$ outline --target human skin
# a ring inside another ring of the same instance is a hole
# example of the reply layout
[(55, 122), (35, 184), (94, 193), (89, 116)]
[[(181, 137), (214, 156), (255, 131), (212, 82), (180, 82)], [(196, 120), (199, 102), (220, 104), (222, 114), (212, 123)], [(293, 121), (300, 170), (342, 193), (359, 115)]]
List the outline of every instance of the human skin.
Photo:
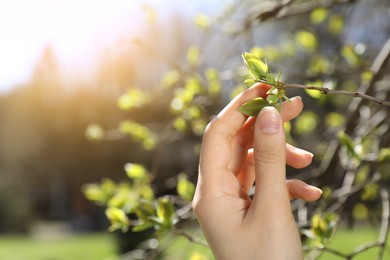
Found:
[[(256, 97), (266, 97), (266, 93), (270, 87), (263, 84), (258, 84), (243, 92), (225, 107), (216, 118), (211, 121), (205, 131), (200, 158), (198, 182), (193, 202), (193, 207), (201, 227), (216, 259), (268, 259), (303, 259), (303, 255), (299, 233), (291, 210), (290, 199), (299, 198), (309, 201), (317, 200), (321, 195), (322, 191), (299, 180), (286, 180), (286, 164), (296, 168), (303, 168), (311, 163), (313, 154), (286, 144), (283, 122), (293, 119), (302, 111), (303, 105), (301, 98), (297, 97), (293, 98), (288, 102), (283, 103), (281, 115), (274, 107), (265, 107), (256, 118), (249, 118), (238, 111), (239, 106)], [(252, 198), (247, 194), (255, 182), (255, 192)]]

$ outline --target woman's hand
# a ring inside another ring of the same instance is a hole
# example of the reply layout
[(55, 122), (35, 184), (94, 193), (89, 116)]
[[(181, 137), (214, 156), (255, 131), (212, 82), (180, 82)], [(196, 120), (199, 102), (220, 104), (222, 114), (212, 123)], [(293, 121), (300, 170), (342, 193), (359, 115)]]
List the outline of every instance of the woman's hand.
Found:
[[(291, 212), (290, 199), (295, 198), (301, 198), (308, 201), (317, 200), (320, 196), (322, 191), (299, 180), (286, 181), (286, 163), (295, 168), (303, 168), (311, 163), (313, 154), (286, 144), (283, 122), (293, 119), (302, 111), (303, 105), (302, 100), (298, 97), (292, 98), (290, 102), (283, 103), (281, 115), (274, 107), (265, 107), (256, 118), (249, 118), (240, 113), (238, 109), (242, 104), (256, 97), (266, 97), (266, 93), (270, 87), (263, 84), (258, 84), (240, 94), (208, 125), (204, 137), (201, 151), (198, 182), (193, 203), (194, 210), (215, 257), (219, 259), (303, 259), (301, 244), (299, 235), (294, 218)], [(255, 193), (252, 200), (249, 196), (248, 192), (256, 181)]]

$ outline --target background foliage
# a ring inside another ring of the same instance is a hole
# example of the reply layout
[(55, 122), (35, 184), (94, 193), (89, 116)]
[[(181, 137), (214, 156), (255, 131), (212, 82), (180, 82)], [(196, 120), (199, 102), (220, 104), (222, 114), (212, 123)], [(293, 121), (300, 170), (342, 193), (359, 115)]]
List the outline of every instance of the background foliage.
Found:
[[(160, 167), (173, 144), (186, 140), (192, 140), (188, 150), (193, 152), (192, 157), (197, 158), (202, 133), (208, 121), (233, 96), (247, 87), (243, 82), (250, 77), (239, 60), (241, 52), (250, 51), (252, 55), (267, 61), (271, 71), (282, 71), (283, 81), (371, 95), (380, 100), (389, 100), (390, 81), (389, 66), (390, 49), (389, 4), (378, 1), (287, 1), (264, 2), (242, 1), (227, 5), (217, 17), (211, 17), (203, 13), (194, 17), (194, 23), (201, 35), (201, 41), (188, 47), (185, 63), (178, 63), (169, 56), (155, 56), (169, 66), (159, 83), (147, 91), (131, 89), (120, 97), (118, 103), (120, 109), (127, 111), (140, 110), (158, 106), (164, 113), (163, 120), (148, 122), (144, 120), (135, 121), (126, 119), (118, 123), (117, 134), (123, 136), (128, 136), (151, 154), (151, 165), (125, 164), (125, 172), (129, 178), (126, 182), (115, 183), (107, 178), (99, 184), (91, 184), (84, 187), (86, 196), (91, 200), (107, 206), (106, 214), (111, 223), (110, 230), (137, 231), (153, 229), (157, 238), (168, 232), (183, 236), (196, 244), (205, 244), (191, 233), (197, 229), (190, 206), (196, 178), (196, 164), (165, 174)], [(382, 257), (385, 251), (389, 222), (388, 174), (389, 170), (389, 108), (361, 99), (312, 91), (294, 90), (287, 91), (288, 96), (302, 95), (307, 107), (300, 117), (286, 125), (289, 142), (314, 152), (315, 160), (312, 166), (302, 171), (291, 170), (288, 176), (301, 178), (322, 188), (324, 192), (321, 201), (309, 204), (299, 200), (291, 202), (301, 232), (307, 259), (313, 259), (326, 252), (348, 259), (374, 247), (379, 247), (378, 258)], [(363, 224), (370, 224), (380, 230), (377, 240), (361, 244), (354, 251), (346, 253), (328, 246), (329, 241), (340, 226), (354, 227)], [(96, 125), (91, 125), (87, 130), (87, 136), (91, 139), (106, 139), (106, 130)], [(213, 42), (216, 37), (226, 37), (220, 41), (233, 43), (234, 48), (218, 48)], [(149, 51), (149, 45), (141, 40), (136, 41), (144, 51)], [(161, 185), (161, 175), (168, 179), (169, 185)], [(375, 17), (368, 15), (360, 16), (362, 12), (375, 12)], [(156, 257), (158, 248), (153, 250), (145, 250)], [(371, 30), (381, 27), (380, 32)]]

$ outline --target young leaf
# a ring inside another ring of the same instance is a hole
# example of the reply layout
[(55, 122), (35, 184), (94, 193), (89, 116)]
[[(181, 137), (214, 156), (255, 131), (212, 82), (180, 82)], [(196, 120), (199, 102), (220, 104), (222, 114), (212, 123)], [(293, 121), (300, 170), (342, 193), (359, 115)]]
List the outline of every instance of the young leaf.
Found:
[(388, 148), (382, 148), (379, 152), (378, 161), (380, 162), (390, 160), (390, 147)]
[(147, 222), (143, 223), (133, 227), (131, 230), (133, 232), (139, 232), (144, 231), (153, 227), (155, 224), (151, 222)]
[(247, 79), (243, 82), (248, 86), (250, 86), (254, 84), (255, 83), (257, 82), (253, 79)]
[(194, 22), (197, 27), (202, 30), (205, 31), (210, 27), (211, 23), (210, 18), (209, 19), (208, 15), (201, 13), (202, 14), (197, 14), (194, 18)]
[(193, 198), (195, 190), (195, 185), (191, 182), (188, 179), (186, 175), (187, 174), (182, 173), (178, 175), (177, 191), (180, 196), (181, 197), (185, 200), (187, 201), (191, 201)]
[(267, 101), (271, 104), (275, 104), (278, 103), (278, 99), (279, 100), (277, 96), (278, 95), (272, 94), (271, 94), (267, 97)]
[(247, 102), (241, 106), (238, 110), (242, 113), (248, 116), (257, 116), (257, 115), (261, 110), (263, 108), (270, 105), (270, 103), (266, 100), (260, 97), (258, 97)]
[(142, 179), (146, 177), (147, 175), (147, 170), (142, 165), (138, 164), (130, 163), (126, 163), (128, 164), (125, 164), (124, 168), (128, 177), (131, 179)]
[(300, 30), (302, 31), (298, 31), (295, 35), (295, 38), (298, 44), (302, 46), (305, 49), (309, 51), (311, 51), (315, 50), (318, 44), (317, 38), (313, 33), (306, 31)]
[(157, 206), (156, 211), (158, 219), (166, 226), (168, 226), (172, 225), (172, 222), (175, 211), (172, 201), (168, 196), (163, 196), (165, 197), (160, 197), (157, 202)]
[(356, 145), (353, 141), (350, 136), (349, 136), (345, 133), (341, 131), (337, 133), (342, 145), (346, 148), (347, 152), (353, 157), (360, 161), (361, 160), (360, 156), (355, 149)]
[(187, 60), (188, 64), (189, 64), (193, 67), (195, 67), (200, 64), (200, 52), (198, 47), (194, 45), (190, 47), (187, 52)]
[(266, 82), (270, 85), (275, 85), (276, 81), (274, 75), (270, 74), (272, 73), (267, 73), (266, 76)]
[(252, 54), (247, 52), (242, 54), (243, 59), (246, 66), (249, 72), (253, 79), (265, 79), (267, 73), (269, 72), (267, 64), (260, 60), (259, 58)]
[(328, 15), (328, 9), (324, 8), (315, 8), (310, 14), (310, 19), (311, 23), (317, 25), (322, 23), (323, 22), (324, 22)]
[(122, 229), (123, 232), (125, 232), (130, 224), (130, 220), (127, 217), (124, 211), (121, 209), (113, 207), (110, 207), (106, 209), (105, 213), (107, 217), (111, 223), (111, 226), (109, 227), (109, 231), (114, 231), (118, 229)]

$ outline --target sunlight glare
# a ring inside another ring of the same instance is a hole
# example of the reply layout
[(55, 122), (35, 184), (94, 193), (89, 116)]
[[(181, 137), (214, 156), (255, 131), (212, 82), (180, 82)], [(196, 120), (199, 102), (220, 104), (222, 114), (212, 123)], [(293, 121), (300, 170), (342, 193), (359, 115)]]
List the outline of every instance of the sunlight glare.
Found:
[(65, 72), (84, 70), (85, 67), (93, 71), (93, 65), (96, 61), (97, 52), (103, 49), (126, 33), (135, 33), (139, 19), (139, 6), (135, 6), (135, 1), (84, 0), (80, 1), (70, 0), (14, 0), (0, 2), (0, 35), (1, 39), (0, 46), (0, 89), (8, 88), (15, 84), (28, 80), (33, 67), (40, 57), (44, 48), (50, 46)]

